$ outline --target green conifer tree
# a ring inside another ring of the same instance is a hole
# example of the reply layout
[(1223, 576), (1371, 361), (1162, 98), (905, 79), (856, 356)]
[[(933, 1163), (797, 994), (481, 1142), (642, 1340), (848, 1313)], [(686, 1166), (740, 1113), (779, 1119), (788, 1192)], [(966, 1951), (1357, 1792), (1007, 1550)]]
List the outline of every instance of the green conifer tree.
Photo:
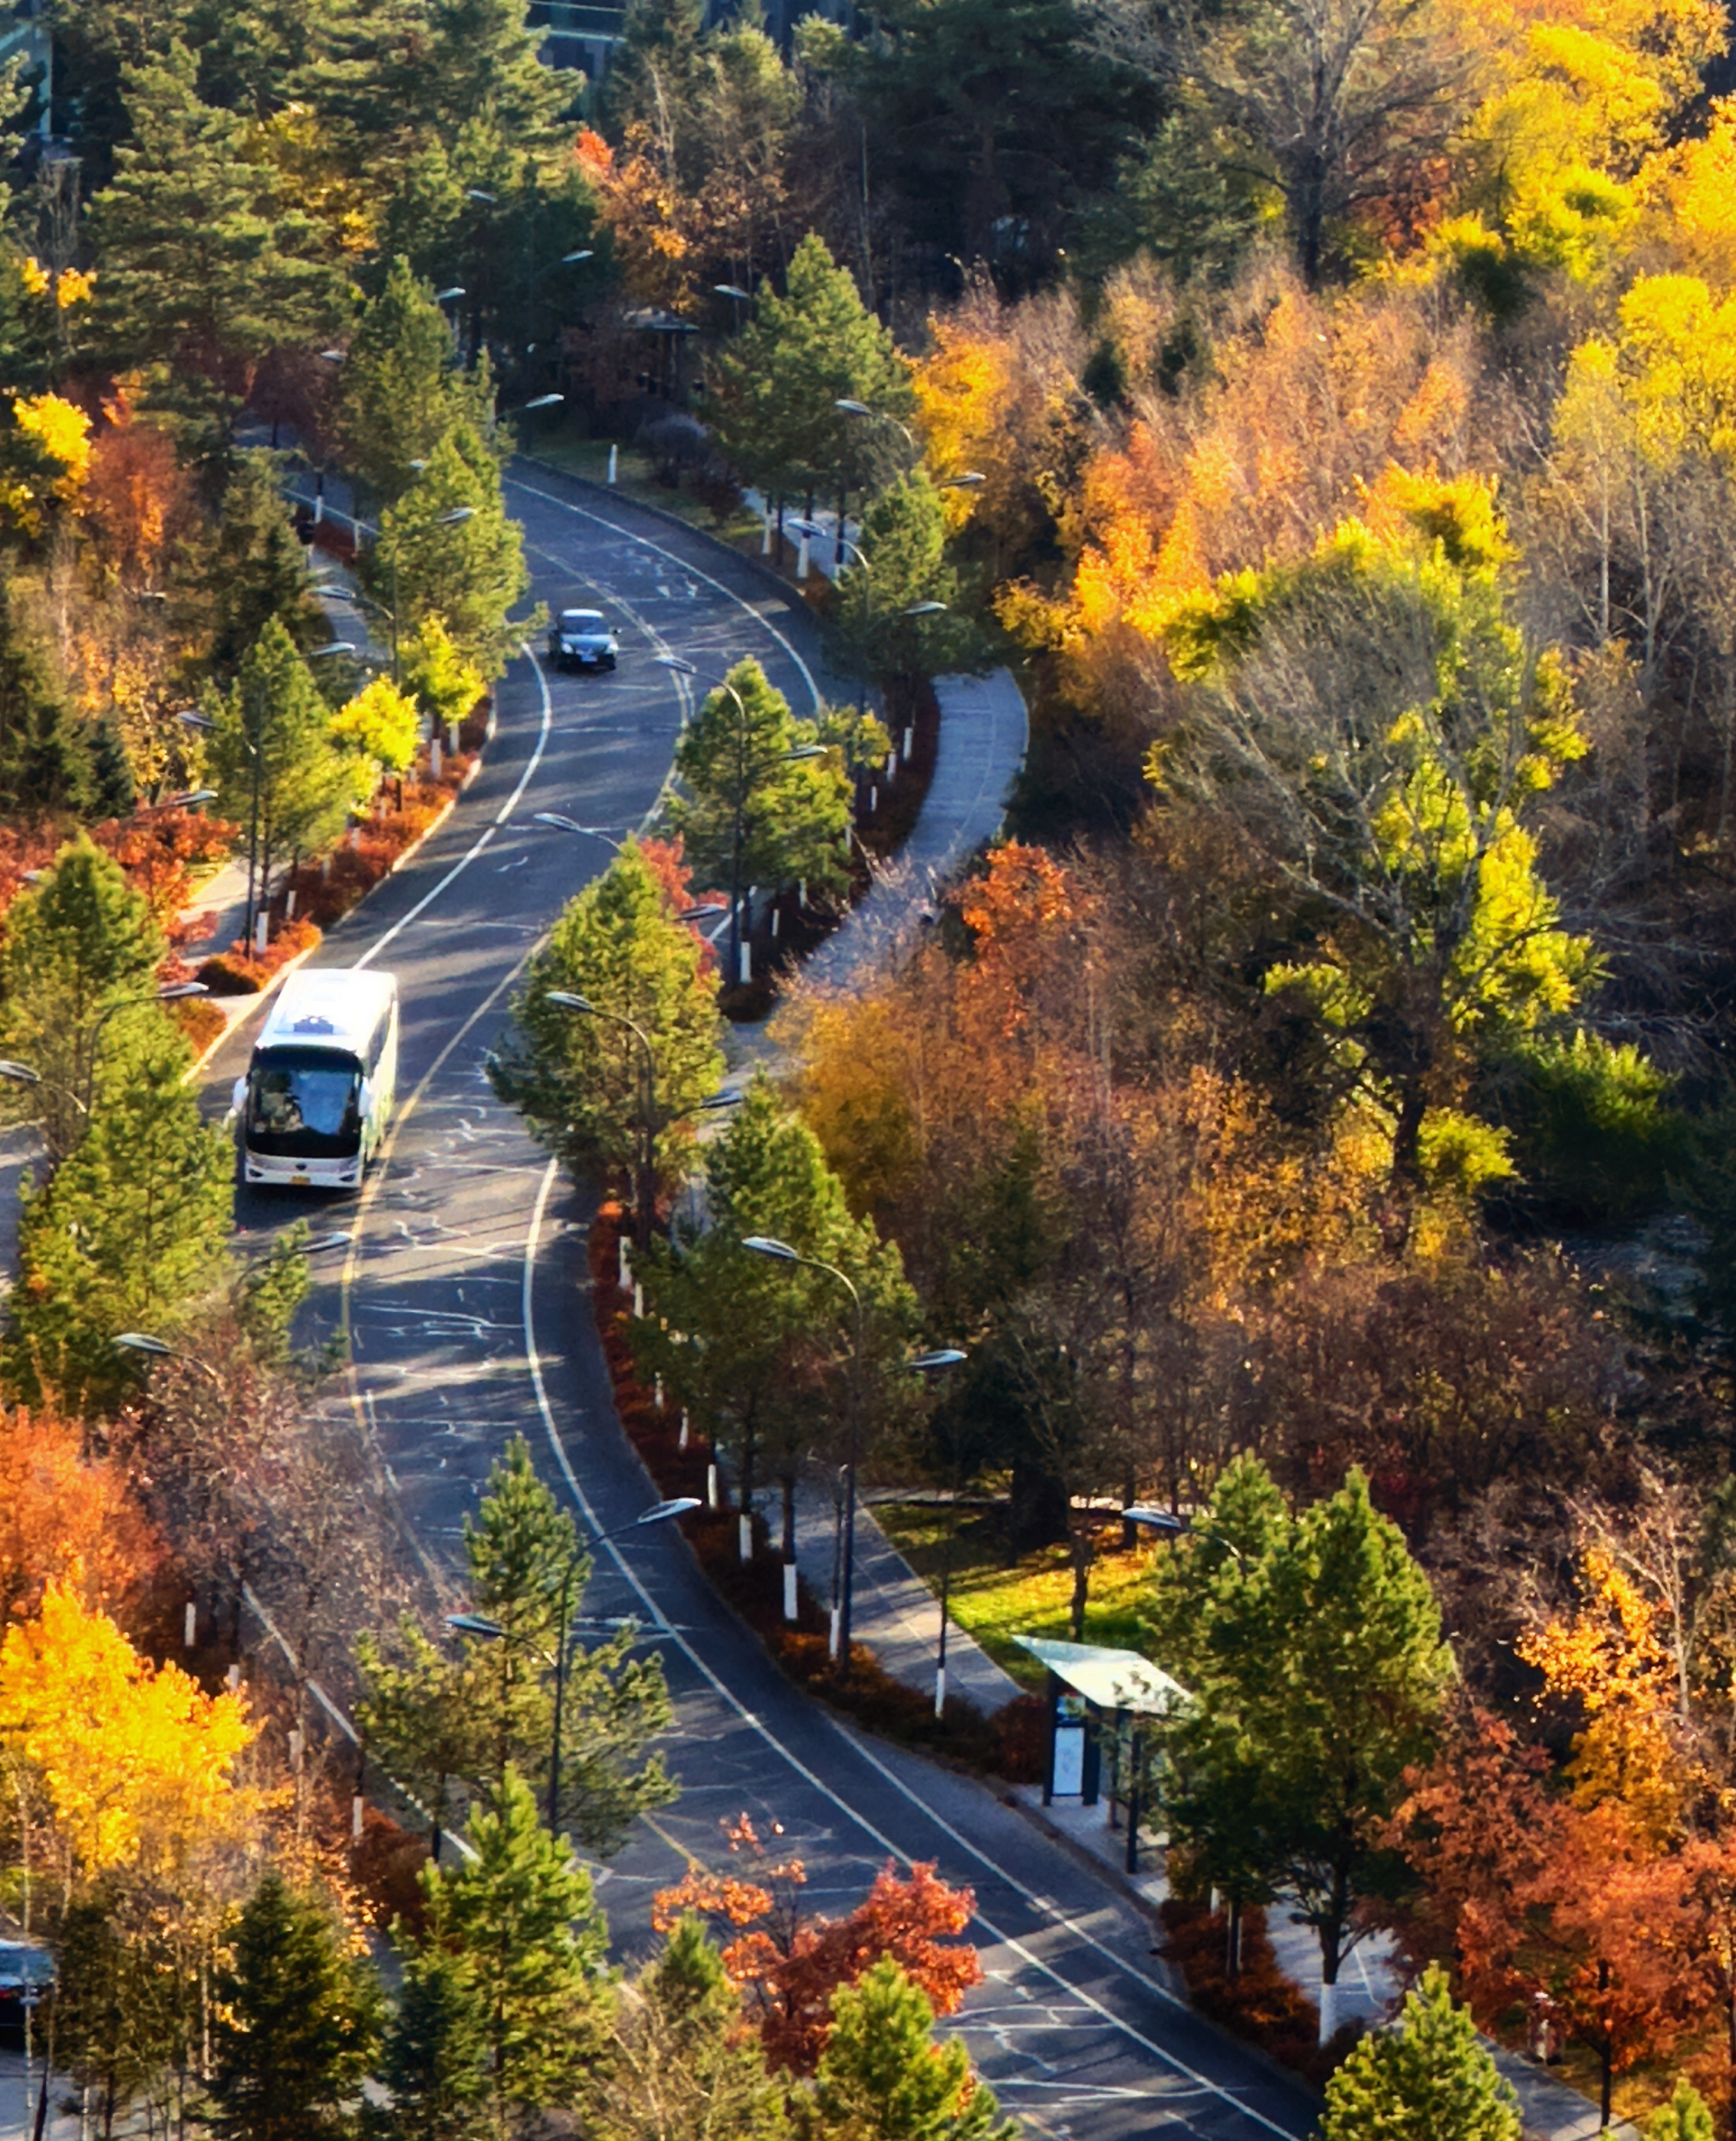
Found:
[(46, 652), (18, 613), (12, 578), (0, 576), (0, 813), (29, 816), (84, 809), (91, 801), (91, 771), (89, 752), (73, 724)]
[(116, 1333), (136, 1329), (171, 1337), (184, 1325), (189, 1307), (224, 1276), (232, 1215), (234, 1153), (226, 1131), (202, 1120), (196, 1093), (184, 1082), (192, 1053), (184, 1038), (160, 1011), (142, 1007), (123, 1015), (140, 1026), (113, 1066), (104, 1059), (88, 1129), (46, 1187), (22, 1194), (17, 1281), (9, 1297), (3, 1362), (5, 1382), (24, 1401), (37, 1404), (51, 1391), (73, 1408), (112, 1409), (134, 1385), (134, 1370), (112, 1344)]
[(759, 2035), (745, 2023), (740, 1997), (699, 1920), (688, 1914), (672, 1930), (663, 1949), (643, 1970), (619, 2001), (607, 2054), (596, 2071), (584, 2109), (586, 2129), (600, 2141), (779, 2141), (788, 2129), (782, 2089), (768, 2077)]
[(243, 115), (206, 106), (199, 94), (197, 58), (186, 45), (173, 41), (161, 54), (126, 70), (123, 78), (131, 137), (117, 152), (114, 180), (91, 204), (91, 235), (104, 263), (98, 297), (110, 349), (120, 362), (168, 364), (173, 368), (189, 407), (209, 423), (208, 450), (224, 450), (245, 396), (237, 384), (271, 347), (311, 340), (334, 311), (337, 291), (312, 220), (278, 204), (273, 167), (248, 160)]
[(863, 304), (851, 274), (834, 262), (823, 239), (810, 233), (791, 257), (784, 296), (765, 292), (756, 303), (754, 318), (721, 357), (715, 421), (722, 445), (743, 477), (775, 496), (799, 499), (878, 485), (900, 461), (904, 442), (900, 428), (840, 410), (840, 401), (858, 401), (878, 416), (904, 419), (913, 401), (907, 370), (887, 329)]
[(497, 1093), (524, 1112), (534, 1134), (583, 1179), (632, 1179), (639, 1167), (647, 1115), (643, 1066), (637, 1041), (609, 1016), (588, 1018), (548, 1002), (550, 990), (583, 996), (602, 1013), (633, 1020), (648, 1039), (655, 1085), (650, 1120), (657, 1178), (664, 1185), (680, 1179), (687, 1161), (687, 1125), (722, 1072), (714, 980), (706, 972), (694, 933), (674, 918), (663, 888), (635, 843), (628, 840), (607, 871), (570, 903), (529, 970), (525, 988), (514, 1002), (516, 1033), (492, 1061), (489, 1071)]
[(1016, 2129), (1001, 2119), (996, 2097), (973, 2076), (967, 2051), (958, 2038), (933, 2042), (933, 2011), (923, 1992), (891, 1957), (885, 1957), (853, 1986), (842, 1986), (832, 1999), (833, 2025), (803, 2124), (813, 2135), (848, 2133), (863, 2141), (1011, 2141)]
[(565, 1840), (552, 1838), (539, 1824), (532, 1791), (515, 1770), (509, 1770), (493, 1805), (473, 1810), (465, 1833), (474, 1855), (450, 1871), (433, 1866), (424, 1870), (427, 1928), (423, 1947), (461, 1959), (475, 1994), (481, 2036), (485, 2097), (494, 2132), (503, 2135), (518, 2114), (573, 2104), (605, 2040), (612, 1996), (606, 1969), (607, 1927), (594, 1902), (589, 1877), (574, 1863)]
[(262, 896), (275, 865), (296, 853), (315, 849), (340, 830), (355, 791), (352, 765), (333, 733), (333, 716), (281, 618), (273, 615), (243, 662), (233, 690), (216, 706), (209, 762), (224, 810), (244, 828), (258, 898)]
[(51, 1160), (61, 1162), (82, 1135), (95, 1091), (96, 1057), (112, 1066), (125, 1061), (129, 1043), (163, 1023), (161, 1012), (121, 1006), (155, 992), (155, 971), (167, 947), (144, 895), (132, 891), (119, 866), (81, 834), (61, 849), (38, 884), (22, 889), (6, 914), (0, 949), (0, 1037), (7, 1053), (39, 1073), (43, 1084), (30, 1090), (30, 1105), (39, 1115)]
[[(946, 559), (944, 513), (940, 495), (920, 467), (890, 485), (871, 502), (863, 517), (858, 554), (839, 577), (838, 622), (858, 671), (883, 683), (894, 677), (932, 675), (964, 667), (976, 651), (976, 636), (967, 620), (954, 613), (958, 599), (957, 578)], [(909, 615), (911, 610), (934, 602), (946, 606), (939, 614)]]
[(478, 1518), (465, 1529), (473, 1607), (501, 1633), (439, 1646), (408, 1622), (391, 1656), (369, 1638), (357, 1646), (366, 1693), (360, 1711), (370, 1742), (390, 1769), (427, 1800), (439, 1828), (452, 1785), (496, 1798), (508, 1774), (546, 1777), (553, 1735), (553, 1661), (565, 1640), (558, 1826), (569, 1827), (588, 1849), (605, 1854), (617, 1849), (637, 1814), (674, 1796), (660, 1759), (643, 1760), (647, 1745), (671, 1715), (661, 1661), (655, 1655), (635, 1656), (631, 1630), (588, 1647), (576, 1637), (590, 1557), (578, 1548), (572, 1521), (535, 1473), (523, 1438), (514, 1438), (492, 1469)]
[(1386, 1863), (1372, 1836), (1409, 1766), (1427, 1760), (1452, 1666), (1433, 1589), (1395, 1525), (1373, 1509), (1365, 1475), (1354, 1469), (1339, 1492), (1293, 1518), (1280, 1508), (1262, 1467), (1249, 1458), (1229, 1472), (1192, 1539), (1179, 1543), (1155, 1587), (1158, 1655), (1197, 1698), (1166, 1744), (1165, 1814), (1177, 1844), (1197, 1857), (1209, 1876), (1247, 1899), (1264, 1888), (1291, 1892), (1320, 1942), (1324, 1981), (1333, 1985), (1351, 1944), (1354, 1904), (1382, 1879)]
[(431, 450), (417, 482), (381, 514), (380, 538), (366, 555), (363, 574), (371, 593), (397, 614), (401, 635), (409, 637), (430, 616), (439, 616), (461, 653), (490, 677), (500, 674), (516, 634), (506, 620), (529, 583), (521, 529), (504, 512), (498, 461), (469, 415), (455, 417)]
[(233, 1960), (216, 1987), (212, 2127), (223, 2141), (327, 2141), (352, 2130), (351, 2105), (376, 2052), (382, 2005), (378, 1981), (366, 1959), (351, 1952), (347, 1937), (320, 1901), (293, 1889), (275, 1870), (267, 1873), (241, 1913), (233, 1937)]
[(175, 615), (177, 628), (206, 644), (205, 664), (217, 678), (228, 682), (273, 618), (282, 623), (297, 645), (307, 647), (326, 634), (324, 621), (309, 592), (307, 560), (283, 495), (276, 457), (261, 449), (239, 453), (224, 491), (215, 536), (189, 560), (192, 593)]
[(382, 2141), (476, 2141), (489, 2130), (484, 2102), (488, 2091), (483, 2015), (475, 1970), (465, 1957), (432, 1947), (417, 1947), (400, 1926), (397, 1933), (403, 1986), (386, 2039), (380, 2073), (391, 2105), (369, 2116), (368, 2129)]
[(1454, 2006), (1446, 1971), (1431, 1964), (1418, 1987), (1407, 1995), (1398, 2027), (1363, 2036), (1328, 2082), (1320, 2141), (1521, 2141), (1517, 2099), (1479, 2040), (1469, 2011)]
[(851, 792), (837, 754), (799, 757), (816, 746), (818, 732), (814, 722), (797, 718), (755, 660), (737, 663), (683, 732), (675, 757), (682, 786), (670, 805), (670, 822), (683, 839), (686, 859), (699, 880), (722, 885), (737, 900), (750, 885), (776, 889), (804, 879), (812, 893), (842, 890), (848, 882)]
[(865, 1385), (881, 1401), (873, 1407), (876, 1425), (890, 1428), (897, 1415), (895, 1376), (917, 1322), (917, 1305), (896, 1244), (881, 1242), (871, 1218), (856, 1219), (814, 1134), (760, 1077), (705, 1153), (706, 1223), (657, 1247), (643, 1267), (647, 1314), (632, 1326), (643, 1370), (663, 1376), (670, 1400), (689, 1409), (695, 1425), (730, 1452), (744, 1509), (766, 1472), (783, 1486), (784, 1560), (794, 1557), (794, 1487), (821, 1414), (841, 1416), (848, 1352), (854, 1337), (848, 1297), (824, 1272), (770, 1262), (741, 1248), (747, 1236), (770, 1236), (847, 1273), (867, 1303)]
[(448, 324), (430, 288), (414, 276), (406, 259), (393, 261), (383, 288), (362, 313), (343, 367), (337, 432), (345, 465), (379, 500), (391, 504), (409, 488), (417, 472), (412, 464), (430, 459), (459, 411), (452, 380), (452, 341)]

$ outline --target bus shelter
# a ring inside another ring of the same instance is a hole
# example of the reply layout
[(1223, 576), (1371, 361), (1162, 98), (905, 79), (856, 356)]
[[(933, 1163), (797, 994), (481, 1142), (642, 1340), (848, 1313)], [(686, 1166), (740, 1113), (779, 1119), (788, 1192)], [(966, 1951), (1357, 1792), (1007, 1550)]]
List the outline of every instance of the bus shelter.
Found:
[(1128, 1872), (1137, 1872), (1142, 1784), (1153, 1736), (1163, 1724), (1192, 1700), (1184, 1689), (1154, 1663), (1130, 1650), (1020, 1636), (1014, 1640), (1046, 1669), (1050, 1720), (1042, 1799), (1046, 1806), (1057, 1798), (1077, 1798), (1084, 1807), (1100, 1804), (1107, 1789), (1109, 1826), (1117, 1828), (1119, 1810), (1126, 1810)]

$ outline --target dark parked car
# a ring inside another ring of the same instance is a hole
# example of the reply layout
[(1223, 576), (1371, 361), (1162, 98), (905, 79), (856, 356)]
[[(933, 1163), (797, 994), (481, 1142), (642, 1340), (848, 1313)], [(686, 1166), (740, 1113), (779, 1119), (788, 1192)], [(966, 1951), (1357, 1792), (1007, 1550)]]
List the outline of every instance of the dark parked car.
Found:
[(558, 668), (613, 670), (617, 663), (618, 643), (601, 612), (586, 609), (570, 609), (561, 611), (550, 630), (548, 649), (551, 662)]

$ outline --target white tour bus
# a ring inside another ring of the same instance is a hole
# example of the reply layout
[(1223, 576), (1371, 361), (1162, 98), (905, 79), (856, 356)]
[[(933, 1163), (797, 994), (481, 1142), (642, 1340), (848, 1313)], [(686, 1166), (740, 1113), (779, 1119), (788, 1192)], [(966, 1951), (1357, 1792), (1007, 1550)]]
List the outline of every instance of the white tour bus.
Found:
[(384, 1139), (395, 1096), (400, 1021), (396, 977), (387, 972), (347, 968), (305, 970), (291, 976), (279, 993), (254, 1048), (248, 1075), (234, 1084), (234, 1105), (239, 1126), (243, 1179), (248, 1184), (340, 1188), (358, 1185)]

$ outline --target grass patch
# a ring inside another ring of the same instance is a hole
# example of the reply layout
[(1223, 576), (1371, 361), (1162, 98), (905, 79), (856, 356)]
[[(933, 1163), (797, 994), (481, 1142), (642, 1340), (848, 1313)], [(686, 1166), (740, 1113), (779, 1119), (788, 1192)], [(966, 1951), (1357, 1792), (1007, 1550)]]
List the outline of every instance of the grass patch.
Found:
[[(653, 458), (633, 445), (619, 443), (616, 491), (626, 499), (657, 507), (728, 544), (739, 544), (750, 538), (757, 544), (761, 525), (758, 515), (741, 506), (720, 521), (709, 502), (684, 485), (670, 486), (657, 480)], [(527, 446), (528, 455), (573, 475), (606, 485), (611, 441), (555, 431), (531, 437)]]
[[(1043, 1670), (1012, 1638), (1021, 1634), (1070, 1639), (1069, 1617), (1073, 1578), (1066, 1548), (1058, 1546), (1030, 1553), (1010, 1567), (1006, 1561), (1001, 1511), (876, 1502), (873, 1513), (894, 1545), (937, 1595), (946, 1539), (952, 1538), (949, 1606), (955, 1619), (1020, 1686), (1040, 1691), (1045, 1681)], [(1143, 1651), (1146, 1647), (1137, 1614), (1159, 1546), (1120, 1552), (1119, 1521), (1101, 1528), (1099, 1555), (1091, 1570), (1084, 1635), (1087, 1642)]]

